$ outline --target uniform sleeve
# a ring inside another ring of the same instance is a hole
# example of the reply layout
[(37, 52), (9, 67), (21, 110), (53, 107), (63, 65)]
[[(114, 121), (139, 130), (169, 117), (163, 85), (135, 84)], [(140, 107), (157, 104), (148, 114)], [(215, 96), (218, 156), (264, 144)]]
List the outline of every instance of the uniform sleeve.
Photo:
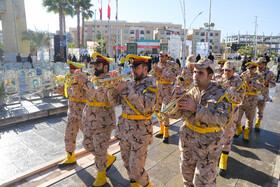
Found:
[(67, 89), (67, 95), (70, 97), (74, 97), (74, 93), (76, 93), (81, 92), (79, 91), (83, 88), (82, 87), (81, 85), (76, 83), (72, 83)]
[(114, 106), (117, 106), (121, 104), (121, 96), (119, 91), (113, 88), (109, 88), (107, 91), (107, 95), (109, 103)]
[[(196, 114), (195, 118), (204, 123), (222, 127), (226, 126), (231, 118), (232, 110), (232, 106), (230, 102), (225, 98), (218, 103), (215, 99), (210, 100), (207, 102), (207, 106), (204, 106), (200, 104), (197, 104), (197, 107)], [(223, 97), (222, 95), (220, 98)]]
[(180, 69), (179, 71), (179, 66), (177, 64), (173, 66), (170, 66), (169, 72), (168, 70), (167, 72), (162, 74), (161, 77), (166, 81), (170, 82), (174, 82), (176, 80), (177, 74), (178, 76)]
[(87, 82), (82, 85), (82, 88), (87, 92), (94, 92), (95, 90), (95, 89), (92, 82), (88, 80), (87, 81)]
[(259, 79), (257, 80), (252, 79), (248, 82), (249, 88), (252, 90), (250, 91), (256, 90), (257, 91), (261, 91), (263, 87), (263, 81), (260, 81), (262, 77), (263, 76), (259, 76)]
[(122, 96), (126, 98), (142, 115), (151, 115), (154, 111), (155, 106), (158, 98), (157, 93), (158, 93), (157, 88), (156, 86), (152, 85), (146, 85), (148, 86), (144, 89), (146, 90), (137, 90), (131, 89), (127, 92), (125, 92), (129, 94), (123, 94)]
[(269, 88), (273, 88), (276, 87), (276, 81), (275, 76), (272, 71), (271, 73), (270, 71), (269, 81), (268, 86)]

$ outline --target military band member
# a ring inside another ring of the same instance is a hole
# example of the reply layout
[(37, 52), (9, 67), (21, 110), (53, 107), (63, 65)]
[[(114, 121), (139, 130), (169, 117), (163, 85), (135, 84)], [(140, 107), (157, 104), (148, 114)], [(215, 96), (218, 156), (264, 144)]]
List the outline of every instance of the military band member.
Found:
[[(68, 166), (75, 165), (76, 163), (75, 153), (74, 153), (76, 146), (76, 138), (79, 131), (79, 130), (83, 131), (82, 120), (82, 113), (85, 106), (86, 100), (85, 95), (84, 97), (84, 92), (79, 84), (71, 78), (68, 81), (71, 79), (72, 84), (71, 82), (70, 86), (66, 87), (66, 91), (64, 86), (59, 86), (56, 90), (56, 92), (60, 95), (64, 95), (69, 96), (68, 106), (67, 117), (67, 124), (65, 132), (65, 147), (67, 154), (67, 158), (62, 162), (58, 164), (58, 167), (61, 168)], [(69, 66), (70, 75), (74, 74), (77, 69), (81, 69), (84, 68), (84, 64), (77, 63), (69, 61), (66, 62), (70, 65)]]
[[(97, 170), (97, 175), (96, 179), (93, 184), (95, 186), (103, 186), (107, 182), (106, 173), (110, 168), (116, 159), (116, 157), (107, 153), (108, 148), (112, 130), (115, 129), (116, 120), (115, 111), (115, 107), (110, 104), (107, 97), (107, 88), (101, 86), (97, 87), (94, 86), (93, 82), (92, 82), (83, 76), (79, 76), (77, 79), (82, 88), (80, 89), (84, 91), (87, 100), (86, 105), (83, 111), (82, 120), (84, 128), (84, 135), (83, 144), (85, 149), (90, 152), (95, 156), (95, 163)], [(107, 78), (110, 78), (109, 69), (109, 63), (114, 59), (105, 57), (98, 53), (94, 53), (91, 58), (95, 59), (94, 64), (95, 72), (94, 70), (94, 75), (100, 80)]]
[(158, 90), (153, 77), (147, 76), (147, 69), (148, 71), (147, 62), (150, 57), (146, 57), (133, 55), (128, 55), (126, 58), (131, 62), (133, 74), (134, 74), (134, 80), (128, 83), (118, 82), (114, 88), (108, 90), (109, 101), (115, 106), (121, 104), (122, 106), (122, 114), (119, 118), (116, 132), (116, 136), (120, 141), (121, 156), (128, 174), (130, 182), (132, 187), (145, 186), (150, 187), (152, 186), (149, 181), (149, 177), (144, 167), (146, 161), (148, 145), (152, 143), (153, 139), (153, 128), (152, 115), (154, 111), (157, 100), (157, 94)]
[(194, 56), (189, 56), (187, 59), (186, 68), (183, 68), (181, 75), (179, 78), (179, 82), (180, 80), (181, 82), (182, 83), (184, 88), (186, 88), (193, 83), (193, 74), (194, 66), (195, 60), (196, 60)]
[(215, 79), (215, 80), (219, 82), (220, 81), (221, 81), (223, 73), (224, 73), (223, 67), (226, 61), (227, 60), (222, 59), (218, 61), (217, 62), (218, 66), (218, 70), (217, 68), (214, 73)]
[(227, 168), (227, 163), (229, 152), (230, 151), (236, 125), (236, 122), (238, 118), (239, 111), (239, 107), (238, 107), (242, 102), (244, 98), (245, 94), (245, 84), (239, 75), (235, 73), (235, 64), (232, 62), (225, 62), (224, 66), (223, 67), (224, 72), (222, 77), (222, 81), (220, 83), (223, 87), (227, 89), (228, 92), (231, 96), (231, 101), (234, 108), (233, 111), (234, 113), (230, 124), (224, 128), (224, 133), (223, 137), (224, 139), (221, 157), (220, 156), (219, 169), (219, 173), (221, 176), (225, 175)]
[[(179, 73), (180, 70), (178, 64), (172, 61), (168, 61), (168, 54), (166, 51), (162, 51), (159, 53), (160, 59), (160, 66), (155, 67), (155, 71), (154, 76), (156, 78), (159, 90), (159, 98), (158, 105), (156, 110), (156, 114), (160, 114), (159, 113), (170, 101), (173, 88), (172, 84), (176, 81), (176, 78)], [(159, 133), (155, 136), (158, 138), (162, 138), (163, 136), (163, 142), (168, 144), (169, 140), (169, 124), (170, 124), (168, 115), (165, 119), (166, 120), (162, 121), (159, 119), (161, 129)]]
[[(173, 118), (183, 118), (184, 123), (180, 130), (180, 139), (179, 146), (181, 153), (181, 159), (180, 164), (183, 177), (184, 186), (216, 186), (217, 168), (218, 160), (220, 156), (223, 137), (223, 127), (229, 124), (232, 116), (232, 104), (230, 103), (229, 96), (225, 88), (213, 81), (211, 81), (213, 77), (215, 68), (214, 64), (210, 59), (203, 58), (195, 64), (193, 79), (194, 78), (194, 87), (190, 90), (186, 97), (184, 97), (177, 103), (178, 111), (169, 115)], [(183, 90), (177, 86), (175, 89), (175, 97), (181, 97)]]
[(259, 98), (257, 105), (257, 119), (255, 125), (255, 131), (259, 132), (260, 130), (260, 125), (261, 121), (263, 118), (263, 114), (265, 107), (267, 99), (268, 101), (269, 93), (269, 88), (272, 88), (276, 86), (276, 80), (274, 75), (272, 71), (271, 72), (267, 66), (267, 64), (266, 60), (264, 57), (260, 57), (256, 63), (259, 64), (258, 69), (258, 73), (262, 75), (264, 79), (264, 83), (263, 88), (261, 93), (262, 95), (263, 96)]
[(236, 125), (236, 131), (234, 137), (236, 138), (241, 134), (243, 130), (241, 126), (241, 120), (244, 113), (245, 113), (246, 119), (246, 123), (243, 135), (243, 138), (244, 142), (248, 143), (249, 141), (249, 134), (253, 126), (253, 121), (255, 116), (258, 99), (258, 95), (263, 87), (263, 78), (260, 74), (256, 72), (259, 65), (253, 62), (249, 62), (245, 65), (247, 66), (247, 71), (244, 72), (240, 75), (242, 76), (245, 83), (246, 91), (244, 99), (241, 106), (239, 108), (239, 112), (238, 119)]

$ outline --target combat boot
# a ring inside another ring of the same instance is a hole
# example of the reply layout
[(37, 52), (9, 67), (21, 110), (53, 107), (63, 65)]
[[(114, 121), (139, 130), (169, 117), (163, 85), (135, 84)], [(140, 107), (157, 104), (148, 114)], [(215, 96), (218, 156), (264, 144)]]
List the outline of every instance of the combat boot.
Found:
[(228, 153), (224, 153), (224, 151), (221, 155), (219, 165), (219, 174), (220, 176), (224, 176), (226, 173), (227, 167)]
[(116, 160), (116, 157), (112, 155), (108, 154), (107, 155), (107, 163), (106, 172), (109, 170), (112, 165)]
[(245, 127), (243, 135), (243, 140), (245, 143), (249, 143), (249, 137), (250, 129), (249, 129), (246, 127)]
[(135, 181), (130, 181), (130, 186), (133, 187), (140, 187), (140, 184)]
[(154, 136), (157, 138), (163, 138), (164, 128), (164, 126), (161, 122), (160, 125), (160, 132), (156, 135)]
[(144, 186), (147, 187), (153, 187), (149, 182), (148, 185)]
[(242, 127), (240, 126), (239, 125), (236, 129), (236, 131), (234, 135), (234, 138), (238, 138), (239, 136), (243, 131)]
[(93, 184), (93, 185), (97, 187), (99, 186), (103, 186), (107, 181), (106, 175), (106, 171), (99, 171), (98, 170), (96, 179)]
[(74, 152), (73, 153), (71, 152), (67, 152), (67, 157), (63, 162), (59, 163), (58, 164), (58, 168), (61, 168), (74, 165), (76, 164), (76, 160)]
[(255, 125), (255, 130), (256, 132), (260, 132), (260, 127), (261, 119), (257, 119)]
[(169, 127), (165, 127), (164, 125), (164, 132), (163, 139), (163, 143), (164, 143), (168, 144), (169, 142)]

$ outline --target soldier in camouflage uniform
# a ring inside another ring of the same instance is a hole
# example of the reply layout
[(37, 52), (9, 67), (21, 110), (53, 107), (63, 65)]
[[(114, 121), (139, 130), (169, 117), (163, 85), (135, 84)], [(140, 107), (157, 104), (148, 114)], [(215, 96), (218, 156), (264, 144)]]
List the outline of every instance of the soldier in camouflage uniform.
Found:
[[(93, 185), (96, 186), (102, 186), (107, 182), (106, 175), (106, 171), (108, 171), (110, 167), (116, 159), (116, 157), (108, 154), (107, 151), (111, 137), (111, 133), (114, 128), (116, 123), (115, 108), (108, 102), (107, 93), (107, 88), (99, 86), (99, 87), (94, 86), (92, 82), (83, 76), (79, 76), (78, 79), (80, 85), (82, 85), (82, 90), (84, 90), (87, 100), (86, 105), (83, 112), (82, 119), (84, 130), (84, 135), (83, 144), (85, 149), (90, 152), (95, 156), (95, 163), (98, 173)], [(97, 58), (94, 63), (95, 71), (95, 76), (100, 80), (107, 78), (110, 78), (109, 69), (109, 64), (113, 59), (105, 57), (98, 53), (94, 53), (92, 56), (93, 60), (96, 56)]]
[(148, 145), (152, 143), (153, 139), (153, 128), (152, 115), (154, 111), (157, 100), (157, 94), (158, 90), (153, 77), (147, 76), (147, 62), (150, 57), (146, 57), (133, 55), (128, 55), (126, 59), (131, 60), (134, 77), (134, 81), (126, 83), (117, 82), (117, 85), (113, 88), (108, 90), (109, 102), (116, 106), (120, 104), (122, 105), (122, 114), (119, 119), (116, 131), (116, 136), (120, 141), (121, 155), (131, 183), (131, 187), (146, 186), (150, 187), (152, 186), (149, 182), (149, 178), (147, 173), (144, 168), (147, 154)]
[[(216, 186), (217, 168), (218, 160), (221, 153), (221, 149), (223, 138), (223, 127), (229, 124), (232, 116), (232, 105), (230, 102), (230, 96), (223, 87), (212, 80), (215, 68), (213, 62), (207, 58), (203, 58), (195, 64), (194, 75), (194, 87), (188, 92), (187, 96), (183, 97), (177, 104), (178, 109), (177, 112), (171, 113), (170, 116), (177, 119), (182, 117), (184, 121), (184, 124), (181, 128), (179, 133), (180, 137), (179, 147), (181, 152), (181, 159), (180, 164), (183, 177), (184, 186)], [(176, 87), (174, 98), (181, 97), (183, 91), (180, 87)]]
[(222, 80), (222, 76), (224, 72), (223, 67), (226, 61), (227, 60), (222, 59), (218, 61), (217, 62), (217, 63), (219, 67), (220, 68), (216, 69), (214, 74), (215, 78), (216, 81), (219, 82)]
[(247, 71), (243, 72), (241, 75), (245, 83), (246, 90), (245, 97), (242, 104), (239, 108), (239, 112), (238, 119), (236, 123), (236, 127), (237, 129), (234, 136), (236, 138), (242, 133), (241, 120), (244, 113), (245, 113), (246, 117), (246, 125), (244, 131), (243, 138), (244, 142), (248, 143), (249, 141), (249, 134), (253, 126), (253, 121), (255, 116), (258, 99), (258, 94), (260, 93), (263, 86), (263, 78), (260, 74), (256, 72), (258, 64), (252, 62), (248, 62), (246, 65), (247, 67)]
[(225, 62), (223, 69), (224, 70), (222, 82), (219, 83), (226, 89), (231, 96), (231, 100), (234, 108), (233, 111), (234, 113), (230, 124), (224, 128), (224, 133), (223, 137), (224, 139), (221, 157), (220, 156), (219, 169), (219, 173), (221, 176), (225, 175), (227, 167), (227, 163), (229, 152), (230, 151), (236, 125), (236, 122), (238, 118), (239, 111), (239, 107), (238, 107), (242, 102), (244, 98), (245, 94), (245, 84), (239, 75), (235, 73), (235, 66), (233, 62)]
[(257, 105), (257, 119), (255, 125), (255, 131), (259, 132), (260, 130), (260, 125), (261, 121), (263, 118), (263, 114), (265, 107), (267, 99), (268, 101), (269, 93), (269, 88), (272, 88), (276, 86), (276, 81), (275, 76), (272, 71), (271, 72), (267, 66), (267, 64), (266, 60), (264, 57), (260, 57), (256, 63), (259, 64), (258, 71), (258, 73), (262, 75), (264, 79), (264, 83), (262, 91), (262, 97), (259, 98)]
[[(165, 108), (165, 107), (171, 100), (171, 95), (173, 88), (172, 83), (176, 81), (176, 78), (179, 73), (180, 70), (178, 64), (172, 61), (167, 61), (168, 55), (166, 51), (162, 51), (159, 53), (160, 59), (160, 67), (155, 67), (155, 71), (154, 76), (156, 78), (159, 90), (159, 99), (156, 111), (157, 116), (159, 116), (161, 110)], [(167, 115), (164, 121), (159, 120), (161, 129), (159, 133), (155, 136), (158, 138), (164, 138), (163, 141), (164, 143), (168, 143), (169, 137), (169, 118)]]
[[(85, 106), (86, 98), (85, 100), (84, 92), (81, 88), (81, 86), (72, 78), (70, 78), (72, 82), (68, 88), (65, 91), (63, 86), (59, 86), (56, 90), (57, 94), (69, 96), (68, 106), (67, 117), (67, 124), (65, 132), (65, 148), (67, 152), (67, 158), (62, 162), (58, 164), (58, 167), (61, 168), (68, 166), (70, 166), (76, 164), (76, 160), (74, 152), (76, 147), (76, 138), (80, 128), (81, 131), (83, 131), (82, 122), (82, 113)], [(80, 69), (84, 67), (84, 64), (75, 63), (75, 62), (68, 61), (66, 62), (70, 64), (70, 74), (74, 74), (75, 70)]]
[(188, 66), (182, 70), (181, 76), (177, 78), (179, 83), (181, 83), (185, 89), (190, 85), (192, 84), (193, 80), (193, 75), (194, 65), (193, 63), (195, 62), (195, 58), (194, 56), (190, 56), (187, 58), (187, 62), (186, 66)]

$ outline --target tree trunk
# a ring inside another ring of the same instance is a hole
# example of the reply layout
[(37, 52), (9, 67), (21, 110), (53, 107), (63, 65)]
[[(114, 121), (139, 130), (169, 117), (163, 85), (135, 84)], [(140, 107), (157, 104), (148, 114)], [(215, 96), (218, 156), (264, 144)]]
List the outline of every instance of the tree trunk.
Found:
[(81, 37), (82, 41), (82, 46), (85, 47), (84, 43), (85, 44), (84, 36), (84, 32), (85, 28), (84, 21), (85, 17), (84, 19), (84, 15), (82, 12), (82, 39)]
[(81, 45), (80, 40), (80, 6), (78, 3), (76, 7), (77, 15), (77, 40), (78, 48), (80, 48), (80, 43)]
[[(64, 41), (63, 40), (63, 14), (62, 7), (60, 7), (59, 10), (59, 26), (60, 30), (59, 34), (60, 32), (60, 36), (59, 39), (60, 37), (60, 42)], [(65, 60), (64, 59), (65, 54), (64, 53), (64, 47), (60, 45), (60, 53), (61, 61)]]
[(63, 16), (63, 23), (64, 29), (64, 33), (66, 33), (66, 27), (65, 14)]

